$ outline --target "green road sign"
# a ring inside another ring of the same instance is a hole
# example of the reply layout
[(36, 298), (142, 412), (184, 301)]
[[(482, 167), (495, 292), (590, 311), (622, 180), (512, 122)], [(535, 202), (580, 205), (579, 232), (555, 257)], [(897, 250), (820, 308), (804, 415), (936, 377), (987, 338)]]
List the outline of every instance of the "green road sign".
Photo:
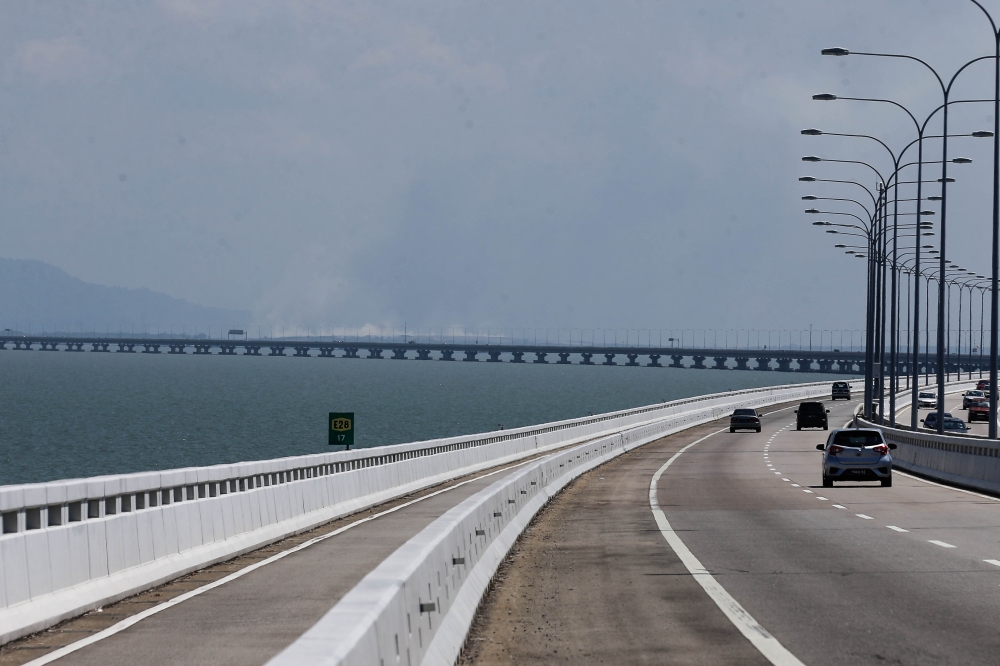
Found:
[(349, 449), (354, 442), (354, 412), (331, 412), (328, 419), (329, 433), (329, 445), (344, 445)]

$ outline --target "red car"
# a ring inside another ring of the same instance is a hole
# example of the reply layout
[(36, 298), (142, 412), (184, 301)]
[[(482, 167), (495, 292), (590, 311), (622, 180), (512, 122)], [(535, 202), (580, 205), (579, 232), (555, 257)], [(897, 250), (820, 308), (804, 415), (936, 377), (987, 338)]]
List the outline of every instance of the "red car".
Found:
[(976, 420), (989, 421), (990, 403), (988, 399), (978, 399), (971, 402), (968, 409), (968, 422), (971, 423)]
[(976, 389), (981, 391), (989, 389), (989, 381), (980, 379), (976, 385)]

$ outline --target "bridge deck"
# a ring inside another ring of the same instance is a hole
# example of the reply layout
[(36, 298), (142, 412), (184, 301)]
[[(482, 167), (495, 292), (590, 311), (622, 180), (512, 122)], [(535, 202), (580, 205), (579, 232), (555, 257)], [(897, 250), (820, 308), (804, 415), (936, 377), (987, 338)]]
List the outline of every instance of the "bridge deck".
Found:
[[(794, 656), (809, 665), (884, 660), (888, 663), (994, 663), (1000, 641), (993, 622), (1000, 604), (1000, 501), (928, 483), (896, 473), (892, 489), (872, 484), (844, 484), (822, 489), (816, 444), (825, 441), (826, 431), (795, 431), (790, 409), (765, 418), (762, 434), (720, 432), (683, 453), (659, 479), (658, 502), (676, 534), (722, 587)], [(714, 423), (653, 443), (589, 473), (553, 501), (528, 532), (481, 615), (466, 664), (547, 664), (557, 660), (582, 663), (689, 663), (694, 664), (767, 663), (707, 595), (662, 536), (650, 508), (649, 485), (653, 474), (682, 447), (720, 428)], [(840, 403), (831, 412), (831, 428), (849, 418), (851, 405)]]

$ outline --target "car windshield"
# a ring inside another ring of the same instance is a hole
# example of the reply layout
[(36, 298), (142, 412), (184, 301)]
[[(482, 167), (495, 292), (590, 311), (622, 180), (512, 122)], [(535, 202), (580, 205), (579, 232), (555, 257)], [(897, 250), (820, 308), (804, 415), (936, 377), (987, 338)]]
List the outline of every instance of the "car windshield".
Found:
[(739, 416), (756, 416), (755, 410), (751, 409), (736, 409), (732, 415)]
[(936, 398), (935, 394), (931, 393), (919, 393), (919, 398)]
[(983, 395), (982, 391), (977, 391), (973, 390), (966, 393), (967, 396), (972, 397), (982, 397)]
[(944, 421), (944, 430), (950, 430), (952, 429), (957, 430), (965, 430), (966, 428), (965, 423), (958, 419), (950, 419), (946, 418)]
[(846, 382), (836, 382), (838, 383), (834, 383), (833, 387), (836, 388), (847, 388), (848, 386)]
[(804, 413), (808, 414), (813, 413), (820, 413), (824, 412), (822, 403), (811, 402), (813, 403), (802, 403), (799, 408), (800, 413)]
[(868, 430), (843, 430), (836, 433), (833, 440), (833, 444), (851, 447), (863, 447), (876, 445), (884, 443), (880, 432)]

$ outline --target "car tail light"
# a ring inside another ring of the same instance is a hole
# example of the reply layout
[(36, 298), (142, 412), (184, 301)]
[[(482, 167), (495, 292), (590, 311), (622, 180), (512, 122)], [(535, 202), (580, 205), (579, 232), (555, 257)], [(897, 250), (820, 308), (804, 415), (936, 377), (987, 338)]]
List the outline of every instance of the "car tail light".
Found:
[(872, 447), (874, 451), (881, 455), (888, 455), (888, 447), (884, 444), (880, 444)]
[(835, 456), (844, 451), (844, 447), (836, 445), (831, 445), (828, 450), (830, 454)]

